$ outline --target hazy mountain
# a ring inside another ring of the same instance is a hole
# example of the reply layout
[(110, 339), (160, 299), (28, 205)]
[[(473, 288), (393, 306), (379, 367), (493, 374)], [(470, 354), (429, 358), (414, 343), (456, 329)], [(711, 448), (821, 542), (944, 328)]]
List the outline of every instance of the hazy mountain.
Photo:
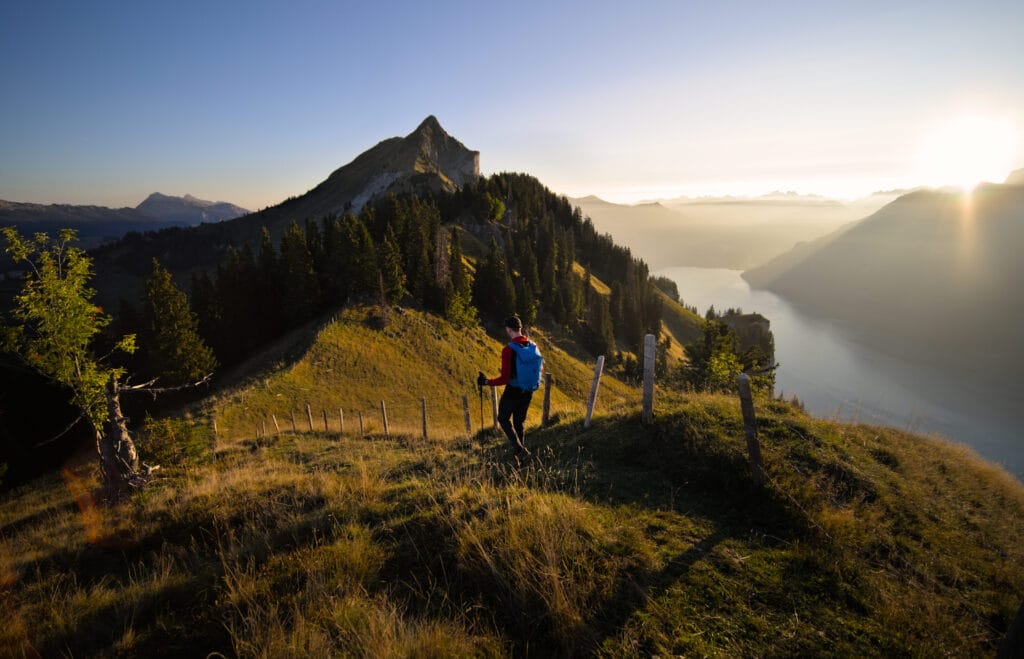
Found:
[(812, 244), (805, 245), (743, 275), (754, 286), (770, 289), (815, 314), (832, 318), (859, 332), (866, 341), (914, 358), (926, 358), (990, 381), (1008, 377), (1024, 366), (1024, 351), (1020, 347), (1019, 328), (1024, 325), (1024, 310), (1020, 288), (1024, 273), (1024, 186), (985, 184), (969, 196), (947, 191), (920, 190), (901, 197), (865, 219)]
[(1024, 185), (1024, 168), (1018, 169), (1010, 173), (1005, 181), (1005, 185), (1014, 185), (1019, 186)]
[(614, 204), (592, 196), (572, 200), (600, 231), (606, 232), (641, 256), (654, 268), (673, 266), (719, 267), (741, 269), (755, 266), (789, 250), (796, 244), (826, 235), (845, 223), (861, 218), (890, 201), (894, 196), (880, 193), (856, 202), (846, 203), (817, 196), (778, 192), (759, 197), (678, 198), (634, 205)]
[(154, 192), (135, 208), (146, 215), (157, 219), (163, 222), (181, 225), (192, 225), (208, 222), (218, 222), (235, 218), (248, 214), (249, 210), (227, 202), (213, 202), (200, 199), (187, 194), (183, 197), (179, 197), (164, 195), (158, 192)]

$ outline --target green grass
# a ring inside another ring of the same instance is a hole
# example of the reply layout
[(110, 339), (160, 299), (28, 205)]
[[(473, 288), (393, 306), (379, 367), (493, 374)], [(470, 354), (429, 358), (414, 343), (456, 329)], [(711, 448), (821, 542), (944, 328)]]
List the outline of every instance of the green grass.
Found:
[[(632, 402), (602, 412), (588, 431), (577, 418), (527, 433), (537, 462), (519, 470), (510, 465), (503, 441), (493, 435), (428, 439), (315, 433), (235, 440), (222, 446), (216, 462), (164, 466), (164, 476), (127, 504), (90, 508), (86, 494), (97, 489), (92, 462), (10, 493), (0, 505), (3, 649), (13, 655), (168, 655), (345, 656), (800, 655), (991, 656), (1024, 594), (1024, 487), (963, 448), (892, 430), (811, 419), (784, 403), (759, 400), (760, 431), (769, 483), (759, 489), (748, 476), (739, 406), (732, 397), (660, 394), (654, 424), (644, 427)], [(265, 396), (266, 385), (237, 393)]]

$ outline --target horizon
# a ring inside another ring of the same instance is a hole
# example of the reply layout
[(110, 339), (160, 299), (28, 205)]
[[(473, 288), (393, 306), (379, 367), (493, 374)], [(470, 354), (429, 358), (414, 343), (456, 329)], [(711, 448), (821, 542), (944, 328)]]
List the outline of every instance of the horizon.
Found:
[(712, 7), (649, 3), (637, 7), (593, 9), (581, 2), (497, 9), (454, 3), (438, 7), (342, 8), (313, 2), (291, 12), (261, 2), (238, 12), (192, 3), (154, 9), (114, 2), (95, 8), (71, 4), (12, 8), (0, 32), (0, 78), (9, 99), (0, 109), (0, 199), (25, 203), (135, 206), (153, 192), (227, 202), (257, 211), (303, 193), (380, 140), (408, 134), (426, 115), (436, 115), (448, 133), (481, 153), (482, 172), (526, 171), (560, 194), (631, 204), (678, 197), (759, 196), (782, 190), (851, 201), (884, 190), (999, 183), (1024, 163), (1024, 91), (1018, 68), (1024, 49), (1013, 28), (1024, 20), (1024, 6), (1003, 1), (965, 7), (916, 3), (896, 8), (879, 5), (835, 8), (800, 2), (770, 9), (743, 2)]

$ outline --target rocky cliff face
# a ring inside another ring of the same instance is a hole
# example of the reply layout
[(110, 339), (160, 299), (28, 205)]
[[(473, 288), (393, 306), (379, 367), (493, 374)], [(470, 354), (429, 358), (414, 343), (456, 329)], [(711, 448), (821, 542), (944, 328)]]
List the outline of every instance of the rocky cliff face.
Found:
[(318, 186), (290, 204), (289, 213), (298, 215), (315, 216), (328, 213), (357, 212), (366, 204), (391, 192), (400, 193), (423, 188), (448, 191), (453, 191), (479, 178), (479, 152), (471, 150), (446, 132), (432, 114), (426, 118), (413, 132), (403, 138), (390, 138), (379, 143), (333, 173)]

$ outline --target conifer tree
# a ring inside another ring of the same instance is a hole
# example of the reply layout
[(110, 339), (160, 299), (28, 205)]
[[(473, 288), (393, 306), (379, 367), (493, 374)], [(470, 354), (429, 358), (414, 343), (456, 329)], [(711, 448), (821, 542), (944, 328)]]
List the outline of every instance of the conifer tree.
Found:
[(318, 280), (314, 271), (312, 257), (306, 245), (306, 235), (294, 220), (286, 229), (281, 239), (280, 250), (282, 297), (281, 306), (285, 324), (292, 327), (300, 325), (313, 316), (318, 306), (319, 299)]
[(473, 305), (471, 280), (464, 264), (459, 229), (453, 228), (450, 235), (449, 272), (449, 278), (446, 286), (444, 315), (447, 320), (457, 327), (464, 327), (476, 323), (477, 311)]
[(162, 376), (167, 384), (181, 384), (199, 380), (213, 372), (217, 364), (212, 351), (200, 337), (198, 331), (198, 319), (190, 307), (185, 293), (175, 285), (169, 272), (154, 258), (152, 273), (145, 279), (142, 312), (142, 332), (140, 338), (144, 360), (149, 376)]
[(344, 292), (345, 299), (373, 297), (378, 287), (378, 272), (377, 253), (370, 232), (362, 220), (350, 213), (343, 217), (340, 229), (340, 243), (336, 258), (340, 266), (341, 288)]
[(473, 296), (474, 302), (485, 319), (498, 319), (510, 313), (516, 309), (516, 299), (514, 286), (506, 266), (505, 261), (496, 241), (492, 239), (487, 254), (479, 266), (473, 289)]
[(393, 230), (389, 227), (385, 233), (379, 252), (380, 287), (383, 291), (383, 295), (387, 302), (395, 303), (401, 300), (406, 294), (405, 284), (406, 278), (402, 265), (401, 254)]

